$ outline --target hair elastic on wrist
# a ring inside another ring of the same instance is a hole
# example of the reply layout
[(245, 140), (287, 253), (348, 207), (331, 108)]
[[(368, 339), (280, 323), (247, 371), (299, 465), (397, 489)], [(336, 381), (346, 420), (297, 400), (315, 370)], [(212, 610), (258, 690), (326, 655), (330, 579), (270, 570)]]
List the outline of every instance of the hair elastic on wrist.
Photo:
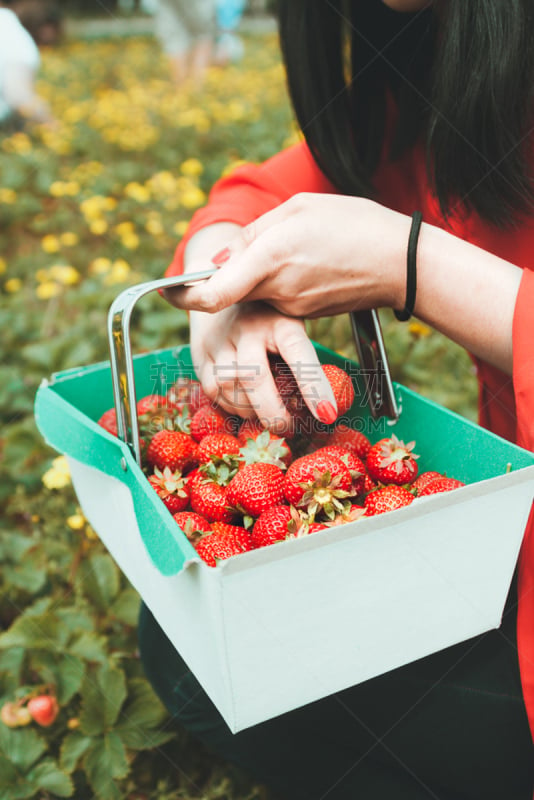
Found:
[(412, 220), (409, 237), (407, 251), (407, 278), (405, 306), (403, 310), (393, 310), (398, 321), (407, 321), (411, 316), (414, 310), (416, 298), (417, 282), (417, 246), (422, 220), (422, 213), (416, 210), (412, 215)]

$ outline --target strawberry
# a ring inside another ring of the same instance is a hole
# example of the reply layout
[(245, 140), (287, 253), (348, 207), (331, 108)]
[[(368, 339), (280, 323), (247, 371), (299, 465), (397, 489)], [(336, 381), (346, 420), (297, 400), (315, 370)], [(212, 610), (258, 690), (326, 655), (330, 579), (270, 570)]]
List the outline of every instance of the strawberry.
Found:
[(406, 484), (414, 480), (418, 471), (416, 460), (419, 457), (412, 452), (415, 442), (405, 443), (401, 441), (393, 434), (390, 438), (383, 438), (371, 447), (367, 455), (366, 463), (369, 476), (375, 481), (384, 484)]
[(408, 505), (413, 502), (414, 496), (411, 492), (402, 486), (394, 485), (389, 485), (370, 492), (365, 499), (364, 503), (366, 516), (372, 516), (395, 510)]
[(240, 452), (244, 465), (258, 462), (275, 464), (284, 470), (291, 463), (292, 457), (291, 451), (284, 438), (273, 435), (268, 429), (264, 429), (254, 438), (249, 438), (246, 444), (240, 448)]
[(137, 403), (137, 413), (138, 417), (146, 414), (150, 414), (161, 408), (165, 408), (167, 404), (167, 398), (161, 395), (153, 394), (141, 398)]
[(271, 507), (262, 512), (254, 524), (250, 534), (253, 545), (258, 548), (272, 544), (279, 541), (285, 540), (290, 534), (295, 532), (299, 526), (295, 518), (296, 509), (288, 505), (279, 504)]
[(191, 481), (190, 492), (190, 504), (193, 511), (203, 516), (210, 522), (220, 521), (221, 522), (230, 523), (236, 515), (235, 509), (230, 507), (227, 497), (227, 487), (205, 476), (202, 472), (198, 471), (195, 476)]
[(51, 695), (39, 695), (30, 699), (27, 704), (28, 710), (33, 720), (39, 725), (43, 727), (48, 727), (53, 724), (59, 712), (59, 705), (56, 698)]
[(346, 413), (350, 408), (354, 400), (355, 394), (351, 378), (344, 370), (337, 366), (332, 364), (323, 364), (322, 369), (330, 384), (336, 401), (338, 412), (338, 417)]
[(149, 464), (162, 470), (167, 466), (173, 471), (179, 470), (183, 473), (187, 472), (198, 464), (199, 459), (198, 446), (194, 440), (186, 434), (179, 431), (161, 430), (154, 435), (148, 447), (146, 457)]
[(253, 463), (243, 467), (232, 479), (228, 485), (227, 497), (230, 504), (250, 516), (257, 517), (268, 508), (283, 502), (284, 473), (277, 465), (266, 463)]
[(239, 554), (253, 549), (249, 533), (242, 527), (220, 523), (213, 523), (219, 527), (212, 532), (206, 534), (199, 539), (195, 546), (198, 554), (210, 567), (216, 567), (218, 562)]
[(229, 433), (215, 433), (208, 434), (201, 439), (199, 443), (199, 455), (201, 463), (209, 461), (214, 456), (236, 455), (239, 454), (240, 444), (237, 438)]
[(118, 436), (118, 432), (116, 414), (114, 407), (103, 413), (99, 419), (97, 423), (114, 436)]
[(200, 537), (203, 534), (211, 531), (211, 525), (207, 520), (197, 513), (190, 511), (181, 511), (173, 515), (174, 519), (190, 541), (194, 544)]
[(409, 488), (413, 491), (415, 490), (416, 494), (419, 495), (423, 488), (429, 483), (437, 478), (443, 477), (440, 473), (433, 471), (428, 471), (418, 475)]
[(327, 445), (315, 451), (315, 456), (326, 454), (332, 455), (339, 458), (348, 468), (351, 474), (352, 480), (352, 486), (351, 493), (355, 495), (363, 492), (364, 488), (366, 472), (366, 467), (362, 460), (351, 452), (339, 446), (333, 445)]
[(368, 453), (371, 448), (371, 444), (368, 438), (361, 432), (340, 423), (336, 427), (329, 436), (326, 445), (336, 445), (348, 450), (361, 459), (365, 459)]
[(461, 487), (465, 485), (464, 483), (453, 478), (442, 476), (427, 483), (418, 493), (418, 497), (426, 496), (438, 493), (450, 491)]
[(237, 434), (237, 438), (241, 446), (245, 446), (249, 439), (255, 440), (262, 432), (266, 430), (265, 426), (257, 418), (253, 419), (244, 419), (240, 426)]
[(170, 407), (177, 409), (179, 411), (186, 409), (193, 415), (202, 405), (211, 405), (211, 401), (204, 392), (199, 382), (186, 376), (181, 376), (170, 388), (167, 393), (167, 401)]
[(336, 507), (340, 506), (341, 498), (348, 497), (352, 488), (352, 478), (349, 468), (339, 457), (329, 454), (320, 454), (312, 453), (294, 460), (287, 471), (284, 483), (284, 494), (287, 501), (291, 504), (298, 506), (308, 506), (309, 513), (313, 513), (312, 506), (316, 504), (324, 508), (331, 505)]
[(23, 727), (31, 723), (32, 717), (28, 708), (20, 702), (8, 702), (4, 704), (0, 710), (0, 719), (7, 727), (12, 728)]
[(222, 433), (231, 433), (232, 418), (221, 409), (217, 408), (212, 405), (203, 405), (195, 412), (191, 418), (190, 433), (195, 441), (200, 442), (207, 434)]
[(186, 508), (189, 501), (189, 491), (187, 482), (183, 477), (180, 471), (172, 471), (169, 467), (165, 467), (162, 471), (155, 466), (153, 474), (148, 477), (148, 480), (170, 512), (174, 514)]

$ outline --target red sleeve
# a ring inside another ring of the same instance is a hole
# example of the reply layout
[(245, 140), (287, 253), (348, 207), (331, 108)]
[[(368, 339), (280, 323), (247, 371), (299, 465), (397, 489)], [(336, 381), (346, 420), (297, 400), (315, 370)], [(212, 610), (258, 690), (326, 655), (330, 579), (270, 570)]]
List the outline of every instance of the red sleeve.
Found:
[(300, 192), (317, 192), (334, 193), (335, 189), (318, 167), (305, 143), (300, 143), (283, 151), (260, 165), (249, 164), (236, 169), (230, 176), (221, 179), (215, 183), (210, 193), (208, 204), (194, 214), (187, 232), (177, 247), (173, 260), (166, 272), (168, 276), (181, 274), (183, 270), (183, 256), (186, 245), (195, 233), (206, 226), (219, 222), (232, 222), (243, 226)]
[(524, 268), (515, 309), (513, 328), (513, 377), (516, 402), (517, 424), (517, 442), (526, 449), (534, 451), (534, 271)]

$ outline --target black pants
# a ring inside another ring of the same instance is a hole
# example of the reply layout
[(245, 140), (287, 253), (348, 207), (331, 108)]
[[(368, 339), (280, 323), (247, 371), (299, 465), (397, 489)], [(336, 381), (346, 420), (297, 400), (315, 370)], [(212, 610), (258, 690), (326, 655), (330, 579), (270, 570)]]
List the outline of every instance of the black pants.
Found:
[(175, 720), (216, 752), (239, 766), (289, 800), (496, 800), (532, 800), (534, 787), (534, 752), (521, 692), (515, 637), (515, 593), (512, 589), (501, 628), (254, 727), (233, 735), (146, 607), (142, 606), (139, 629), (141, 654), (147, 676)]

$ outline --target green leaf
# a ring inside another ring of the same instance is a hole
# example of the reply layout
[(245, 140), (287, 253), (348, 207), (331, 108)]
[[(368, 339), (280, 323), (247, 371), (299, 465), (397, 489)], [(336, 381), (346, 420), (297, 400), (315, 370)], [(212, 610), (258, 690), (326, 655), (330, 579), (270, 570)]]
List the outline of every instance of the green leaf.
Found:
[(74, 731), (63, 738), (60, 750), (60, 765), (63, 770), (68, 773), (73, 772), (76, 768), (80, 759), (84, 754), (93, 741), (92, 737), (88, 737), (77, 731)]
[(22, 647), (28, 649), (55, 649), (65, 643), (65, 631), (61, 629), (56, 616), (51, 612), (36, 616), (26, 611), (18, 617), (7, 631), (0, 636), (0, 649), (16, 647)]
[(25, 772), (30, 769), (35, 762), (43, 755), (47, 748), (47, 744), (45, 740), (39, 736), (34, 730), (29, 728), (19, 729), (10, 729), (4, 725), (0, 725), (0, 751), (14, 766), (19, 768), (21, 772)]
[(115, 783), (115, 779), (125, 778), (129, 771), (129, 767), (126, 756), (126, 751), (121, 739), (117, 733), (111, 732), (96, 740), (87, 753), (83, 762), (88, 779), (97, 797), (103, 800), (112, 800), (121, 796)]
[(76, 582), (81, 588), (85, 596), (94, 603), (98, 611), (105, 613), (118, 593), (120, 585), (120, 573), (113, 559), (108, 554), (96, 554), (86, 561), (82, 567), (77, 571)]
[(68, 651), (72, 656), (77, 656), (85, 661), (100, 663), (105, 663), (107, 660), (106, 646), (107, 644), (105, 636), (99, 636), (94, 633), (84, 632), (79, 638), (69, 645)]
[(74, 790), (74, 786), (69, 776), (59, 768), (55, 761), (51, 759), (45, 759), (35, 766), (27, 776), (28, 781), (35, 787), (35, 791), (41, 790), (50, 792), (59, 797), (72, 797)]
[(13, 648), (8, 650), (0, 651), (0, 682), (1, 690), (7, 694), (12, 693), (16, 687), (21, 683), (21, 672), (26, 652), (23, 648)]
[(132, 588), (125, 588), (119, 595), (109, 610), (110, 615), (129, 626), (135, 627), (137, 624), (140, 605), (140, 598), (137, 592)]
[(85, 671), (85, 664), (78, 658), (70, 654), (61, 657), (55, 668), (55, 680), (57, 696), (58, 701), (61, 706), (66, 705), (80, 689)]
[(125, 674), (117, 668), (104, 665), (87, 674), (83, 682), (81, 694), (83, 706), (80, 718), (81, 731), (87, 735), (99, 735), (114, 725), (127, 694)]
[(151, 749), (164, 743), (174, 738), (175, 734), (172, 730), (158, 730), (157, 728), (170, 718), (168, 713), (155, 694), (148, 682), (143, 678), (133, 678), (128, 683), (129, 694), (128, 698), (122, 710), (115, 729), (121, 736), (127, 747), (137, 750)]

